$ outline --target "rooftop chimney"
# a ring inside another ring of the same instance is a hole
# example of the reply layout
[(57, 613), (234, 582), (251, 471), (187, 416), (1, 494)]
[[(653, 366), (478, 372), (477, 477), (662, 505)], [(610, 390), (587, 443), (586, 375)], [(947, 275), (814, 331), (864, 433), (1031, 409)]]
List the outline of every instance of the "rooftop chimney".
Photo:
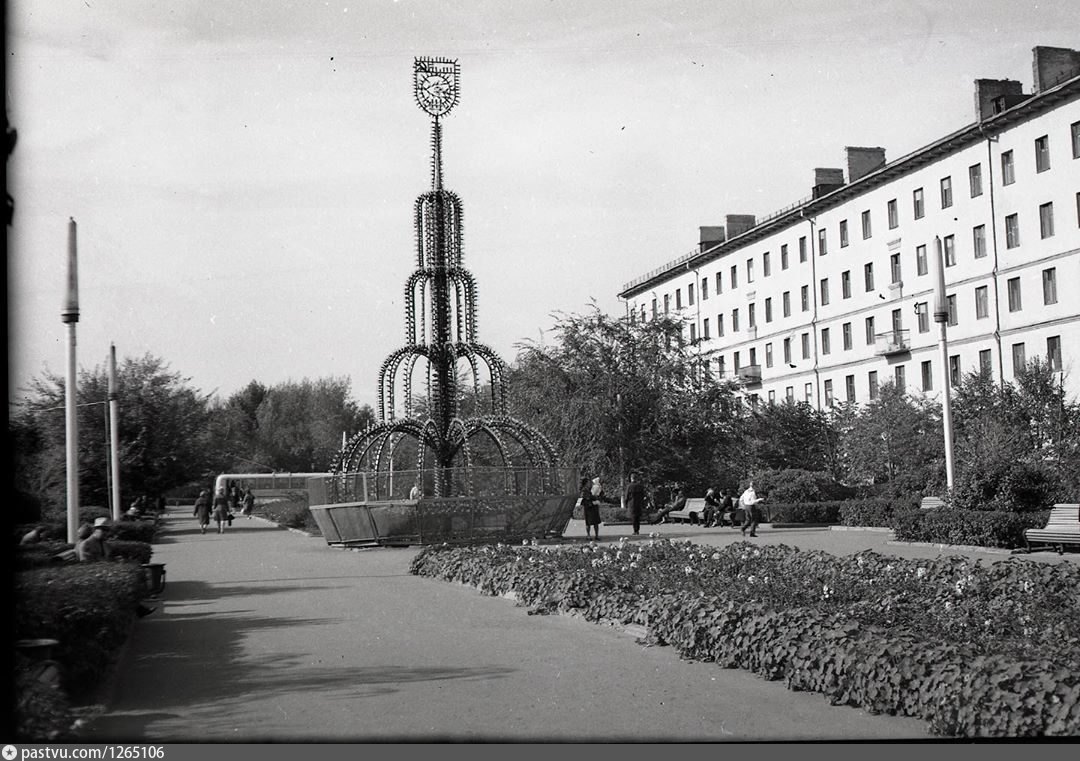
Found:
[(1033, 49), (1033, 89), (1036, 94), (1052, 87), (1060, 82), (1080, 74), (1080, 51), (1065, 48), (1037, 46)]
[(843, 174), (843, 170), (838, 168), (815, 168), (814, 173), (814, 185), (812, 189), (812, 194), (813, 198), (818, 198), (841, 187), (845, 184)]
[(852, 183), (873, 172), (885, 165), (885, 149), (881, 147), (850, 147), (846, 147), (848, 171), (848, 182)]
[(698, 228), (700, 232), (699, 239), (700, 249), (704, 251), (717, 245), (725, 241), (725, 228), (722, 226), (702, 226)]
[(976, 119), (980, 121), (990, 118), (1025, 100), (1028, 96), (1023, 93), (1021, 83), (1013, 80), (976, 79), (975, 84)]
[(755, 226), (755, 215), (732, 215), (730, 214), (725, 216), (726, 228), (728, 234), (732, 239), (751, 229)]

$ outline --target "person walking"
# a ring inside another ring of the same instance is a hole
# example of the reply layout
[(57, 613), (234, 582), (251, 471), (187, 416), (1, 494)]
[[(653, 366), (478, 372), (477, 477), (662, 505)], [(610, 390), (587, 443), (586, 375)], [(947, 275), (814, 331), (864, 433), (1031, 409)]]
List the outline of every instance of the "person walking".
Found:
[(624, 496), (626, 508), (630, 514), (632, 521), (634, 535), (640, 534), (640, 526), (643, 512), (645, 508), (646, 496), (644, 486), (640, 481), (636, 472), (631, 472), (629, 476), (629, 482)]
[[(587, 477), (583, 477), (580, 482), (580, 503), (583, 509), (584, 516), (586, 527), (587, 539), (592, 538), (596, 542), (599, 538), (599, 530), (600, 520), (599, 503), (593, 494), (593, 490)], [(592, 537), (595, 531), (595, 538)]]
[(211, 502), (208, 491), (204, 489), (200, 493), (195, 503), (193, 515), (197, 518), (201, 529), (201, 533), (205, 533), (206, 528), (209, 524), (211, 511)]
[(223, 534), (230, 515), (230, 501), (225, 492), (225, 488), (220, 488), (213, 501), (212, 515), (218, 526), (218, 533)]
[(750, 532), (749, 537), (757, 537), (756, 531), (759, 523), (759, 508), (756, 506), (764, 499), (758, 497), (754, 488), (753, 481), (750, 481), (748, 488), (744, 491), (740, 497), (740, 503), (744, 510), (744, 520), (741, 528), (741, 532), (745, 537), (748, 527)]
[(250, 519), (252, 516), (255, 500), (253, 493), (249, 486), (245, 491), (242, 501), (243, 505), (242, 512)]

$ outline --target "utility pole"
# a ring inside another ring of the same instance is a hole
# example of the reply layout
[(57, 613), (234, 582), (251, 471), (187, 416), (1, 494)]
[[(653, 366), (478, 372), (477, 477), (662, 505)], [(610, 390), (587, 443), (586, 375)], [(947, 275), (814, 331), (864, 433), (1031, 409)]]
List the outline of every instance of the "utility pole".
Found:
[(939, 325), (940, 374), (943, 392), (943, 421), (946, 469), (947, 490), (951, 493), (954, 483), (954, 462), (950, 383), (948, 361), (947, 325), (949, 317), (948, 301), (946, 296), (941, 236), (935, 236), (934, 270), (935, 287), (934, 310), (934, 320)]
[(76, 224), (74, 218), (69, 219), (67, 287), (66, 296), (61, 313), (61, 321), (67, 326), (68, 346), (66, 387), (65, 391), (66, 429), (67, 532), (67, 542), (73, 544), (77, 541), (79, 501), (78, 445), (77, 393), (76, 328), (79, 316), (77, 270)]
[(112, 494), (112, 510), (113, 520), (118, 521), (121, 517), (121, 498), (119, 465), (118, 406), (118, 395), (116, 383), (116, 353), (115, 344), (111, 344), (108, 374), (108, 400), (110, 429), (110, 466), (113, 487)]

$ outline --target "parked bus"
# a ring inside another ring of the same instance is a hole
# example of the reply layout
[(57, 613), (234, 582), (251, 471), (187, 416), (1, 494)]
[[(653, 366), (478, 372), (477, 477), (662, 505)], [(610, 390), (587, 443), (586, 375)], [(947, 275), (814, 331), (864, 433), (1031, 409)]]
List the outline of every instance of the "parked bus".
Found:
[(243, 491), (250, 488), (257, 500), (264, 502), (274, 499), (289, 497), (290, 493), (307, 492), (307, 478), (327, 477), (332, 474), (325, 472), (317, 473), (228, 473), (220, 474), (215, 478), (214, 489), (215, 494), (222, 488), (227, 495), (230, 487), (235, 484)]

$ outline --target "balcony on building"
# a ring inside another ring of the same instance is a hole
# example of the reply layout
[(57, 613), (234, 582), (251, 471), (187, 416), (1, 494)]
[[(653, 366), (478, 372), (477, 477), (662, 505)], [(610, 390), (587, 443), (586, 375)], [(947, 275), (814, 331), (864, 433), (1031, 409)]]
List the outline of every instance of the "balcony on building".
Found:
[(761, 365), (746, 365), (740, 367), (736, 372), (737, 379), (746, 386), (759, 386), (762, 382)]
[(892, 330), (882, 333), (875, 334), (875, 354), (879, 356), (888, 356), (905, 353), (910, 351), (909, 330), (905, 329), (899, 330)]

